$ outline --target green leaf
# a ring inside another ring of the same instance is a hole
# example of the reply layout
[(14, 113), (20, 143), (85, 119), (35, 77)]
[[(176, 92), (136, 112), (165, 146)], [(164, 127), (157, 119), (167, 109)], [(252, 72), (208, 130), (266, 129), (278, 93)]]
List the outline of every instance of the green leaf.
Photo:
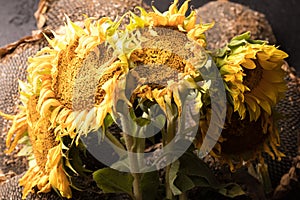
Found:
[(245, 195), (245, 193), (239, 185), (234, 183), (227, 183), (229, 184), (222, 185), (221, 188), (219, 188), (218, 192), (223, 195), (227, 197), (233, 198), (238, 196)]
[(190, 152), (185, 152), (180, 158), (180, 167), (179, 172), (188, 176), (194, 176), (201, 177), (205, 179), (209, 185), (213, 185), (211, 186), (217, 185), (217, 181), (215, 176), (211, 170), (203, 160), (197, 157), (194, 153)]
[(152, 171), (154, 172), (150, 172), (143, 174), (142, 178), (141, 183), (142, 192), (143, 200), (152, 200), (157, 199), (157, 196), (159, 185), (160, 184), (158, 171)]
[(239, 46), (244, 45), (248, 42), (244, 39), (240, 40), (233, 40), (227, 45), (231, 48)]
[(221, 57), (225, 56), (226, 52), (230, 50), (226, 45), (225, 47), (221, 48), (218, 49), (213, 52), (212, 55), (214, 58), (217, 57)]
[(151, 120), (147, 119), (148, 118), (139, 117), (135, 119), (135, 123), (136, 122), (138, 126), (145, 126), (149, 124), (150, 124)]
[[(177, 176), (176, 181), (175, 179), (174, 183), (177, 187), (178, 188), (179, 188), (181, 192), (185, 192), (195, 187), (195, 185), (192, 179), (189, 177), (183, 174), (179, 173)], [(176, 193), (175, 195), (177, 195)]]
[(232, 38), (230, 42), (236, 40), (246, 40), (250, 39), (251, 35), (250, 31), (246, 31), (248, 32), (245, 32)]
[(133, 179), (134, 179), (130, 173), (119, 172), (119, 171), (109, 168), (105, 168), (98, 170), (93, 173), (93, 178), (97, 184), (98, 187), (103, 190), (104, 193), (126, 193), (132, 196), (133, 196), (132, 191)]
[(200, 187), (206, 190), (211, 190), (224, 196), (232, 198), (245, 194), (245, 193), (238, 184), (231, 183), (220, 185), (217, 180), (215, 176), (211, 170), (203, 160), (198, 158), (194, 153), (190, 152), (186, 152), (178, 159), (180, 160), (172, 164), (169, 177), (170, 179), (171, 189), (174, 195), (178, 195), (182, 193), (192, 189), (196, 187)]
[(178, 195), (182, 194), (182, 191), (174, 185), (174, 181), (176, 180), (178, 171), (179, 171), (179, 166), (180, 164), (178, 160), (171, 164), (171, 165), (169, 173), (169, 177), (167, 178), (169, 178), (170, 188), (172, 192), (174, 195)]
[(268, 44), (269, 42), (265, 40), (255, 40), (249, 39), (248, 41), (252, 44)]
[(239, 46), (244, 45), (247, 43), (251, 36), (251, 34), (248, 30), (248, 32), (246, 32), (240, 35), (238, 35), (232, 38), (230, 42), (228, 43), (228, 47), (232, 48), (235, 47)]
[(103, 122), (104, 126), (102, 126), (103, 129), (101, 130), (105, 133), (110, 126), (114, 123), (114, 121), (111, 115), (109, 114), (108, 113), (104, 119), (104, 124)]
[(212, 188), (211, 184), (210, 186), (209, 184), (205, 178), (197, 176), (189, 176), (191, 180), (192, 180), (195, 185), (195, 186), (202, 187), (208, 187)]
[(219, 186), (215, 177), (211, 170), (206, 163), (197, 157), (194, 153), (190, 152), (185, 152), (177, 161), (172, 164), (170, 169), (169, 176), (170, 187), (174, 195), (179, 195), (183, 193), (196, 187), (206, 187), (215, 190)]

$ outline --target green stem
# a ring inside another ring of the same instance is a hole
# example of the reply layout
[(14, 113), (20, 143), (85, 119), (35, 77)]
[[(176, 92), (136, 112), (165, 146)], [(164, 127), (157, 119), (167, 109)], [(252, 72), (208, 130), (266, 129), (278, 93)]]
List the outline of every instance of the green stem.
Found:
[(166, 186), (166, 199), (171, 200), (173, 199), (173, 195), (170, 187), (169, 176), (171, 165), (167, 165), (169, 166), (166, 166), (166, 172), (165, 176)]
[(106, 137), (115, 145), (123, 150), (125, 150), (124, 146), (122, 144), (113, 134), (108, 131), (106, 133)]
[[(133, 172), (131, 172), (132, 176), (134, 177), (133, 186), (134, 199), (137, 200), (142, 200), (141, 178), (141, 176), (143, 174), (137, 173), (133, 173), (138, 170), (139, 165), (138, 162), (139, 162), (138, 158), (134, 155), (129, 153), (128, 156), (129, 156), (129, 160), (130, 168)], [(126, 145), (128, 152), (138, 152), (140, 153), (144, 151), (144, 139), (141, 139), (133, 137), (127, 134), (124, 134), (124, 137)]]
[(122, 150), (126, 150), (122, 143), (111, 133), (108, 131), (106, 131), (106, 137), (115, 145), (112, 145), (112, 147), (115, 151), (116, 152), (117, 152), (119, 157), (122, 157), (126, 155), (126, 153), (122, 153), (124, 152), (120, 151), (120, 149)]
[(185, 192), (180, 195), (179, 196), (179, 200), (188, 200), (188, 199)]
[(142, 200), (142, 196), (141, 183), (141, 174), (137, 173), (132, 173), (133, 178), (134, 176), (133, 187), (133, 191), (135, 200)]
[[(176, 132), (175, 126), (175, 122), (174, 124), (175, 119), (173, 118), (169, 118), (167, 122), (167, 133), (165, 137), (164, 145), (166, 145), (170, 142), (171, 142), (175, 135), (175, 130)], [(167, 165), (169, 166), (166, 166), (166, 172), (165, 176), (166, 186), (166, 198), (171, 200), (173, 199), (173, 195), (170, 184), (169, 177), (171, 165)]]

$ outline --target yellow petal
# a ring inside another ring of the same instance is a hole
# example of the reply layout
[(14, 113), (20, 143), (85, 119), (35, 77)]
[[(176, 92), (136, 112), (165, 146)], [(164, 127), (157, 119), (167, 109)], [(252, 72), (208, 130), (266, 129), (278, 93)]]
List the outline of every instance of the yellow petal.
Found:
[(168, 11), (170, 15), (176, 14), (178, 11), (177, 7), (178, 1), (179, 0), (174, 0), (174, 1), (169, 7)]
[(161, 25), (162, 26), (166, 26), (168, 23), (168, 19), (166, 17), (159, 15), (155, 13), (149, 13), (149, 15), (147, 16), (151, 17), (151, 22), (152, 22), (154, 26), (157, 26)]
[(258, 60), (262, 68), (264, 68), (266, 70), (272, 70), (277, 68), (281, 66), (282, 66), (283, 62), (283, 61), (279, 63), (276, 63), (265, 60)]
[(255, 69), (256, 68), (256, 64), (254, 63), (255, 62), (250, 59), (245, 59), (245, 61), (241, 63), (243, 67), (247, 68), (248, 69)]
[(183, 17), (186, 13), (188, 9), (188, 7), (190, 0), (186, 0), (182, 5), (179, 10), (178, 13), (179, 14), (183, 15)]
[(62, 167), (61, 163), (59, 166), (54, 167), (54, 169), (52, 169), (49, 175), (49, 181), (52, 187), (56, 188), (60, 193), (63, 196), (61, 197), (70, 198), (72, 197), (72, 194), (69, 181), (65, 173), (62, 168)]
[(184, 25), (183, 28), (187, 31), (189, 31), (195, 27), (196, 21), (197, 19), (195, 11), (192, 11), (189, 17), (184, 21)]
[(176, 26), (180, 24), (180, 25), (183, 24), (185, 17), (185, 16), (177, 14), (170, 16), (168, 24), (168, 26)]

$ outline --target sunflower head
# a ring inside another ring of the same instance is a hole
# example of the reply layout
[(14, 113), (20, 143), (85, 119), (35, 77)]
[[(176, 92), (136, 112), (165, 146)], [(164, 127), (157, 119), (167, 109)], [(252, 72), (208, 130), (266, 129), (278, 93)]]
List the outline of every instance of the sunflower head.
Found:
[[(50, 47), (46, 47), (37, 52), (35, 56), (28, 58), (29, 65), (27, 70), (28, 72), (27, 82), (20, 82), (20, 97), (22, 104), (20, 111), (16, 116), (5, 116), (13, 120), (13, 125), (8, 133), (7, 142), (10, 152), (14, 148), (20, 138), (28, 133), (33, 149), (33, 153), (36, 161), (19, 182), (24, 187), (23, 194), (23, 199), (36, 187), (41, 192), (49, 192), (53, 186), (63, 197), (71, 198), (72, 195), (70, 186), (71, 184), (69, 177), (66, 175), (62, 159), (62, 151), (64, 147), (60, 141), (61, 137), (67, 135), (73, 139), (79, 133), (86, 133), (101, 126), (104, 118), (109, 111), (109, 104), (106, 104), (110, 96), (111, 84), (106, 84), (117, 76), (115, 72), (119, 69), (118, 63), (105, 68), (103, 77), (93, 75), (99, 78), (95, 81), (100, 85), (98, 91), (100, 97), (93, 93), (93, 98), (92, 105), (83, 100), (90, 100), (91, 95), (87, 95), (81, 102), (86, 102), (79, 104), (73, 104), (79, 101), (74, 97), (76, 92), (76, 88), (78, 73), (82, 71), (85, 66), (91, 64), (98, 65), (94, 62), (90, 63), (85, 59), (89, 56), (97, 56), (104, 52), (99, 52), (97, 46), (102, 44), (105, 40), (108, 30), (112, 34), (119, 24), (106, 18), (94, 21), (88, 17), (85, 21), (85, 29), (76, 25), (67, 18), (66, 32), (62, 35), (56, 35), (54, 32), (54, 38), (50, 39), (45, 35), (49, 43)], [(89, 126), (82, 127), (82, 122), (86, 122)], [(13, 143), (11, 141), (15, 133)], [(102, 60), (103, 63), (108, 60)]]
[[(285, 73), (281, 68), (287, 55), (286, 53), (263, 41), (255, 40), (250, 40), (250, 33), (248, 32), (235, 37), (223, 48), (218, 50), (214, 55), (214, 59), (223, 79), (229, 100), (227, 108), (227, 112), (225, 124), (220, 137), (211, 154), (223, 163), (229, 164), (232, 171), (244, 164), (256, 159), (263, 161), (261, 154), (266, 151), (272, 158), (285, 156), (276, 149), (279, 144), (279, 134), (273, 118), (273, 108), (284, 94), (286, 88), (286, 84), (284, 80)], [(200, 123), (200, 131), (204, 136), (208, 129), (211, 116), (210, 108)]]
[(226, 119), (227, 120), (221, 134), (223, 140), (220, 144), (221, 152), (215, 152), (221, 162), (229, 164), (230, 168), (232, 171), (236, 168), (238, 168), (245, 164), (247, 164), (256, 159), (260, 162), (263, 162), (262, 153), (264, 152), (268, 153), (274, 160), (277, 156), (278, 160), (285, 155), (277, 149), (280, 144), (279, 132), (273, 117), (264, 111), (263, 110), (260, 116), (256, 121), (250, 121), (248, 112), (245, 118), (242, 121), (237, 113), (233, 113), (231, 117)]
[(225, 82), (229, 97), (234, 107), (234, 111), (238, 112), (242, 119), (244, 119), (248, 111), (249, 113), (250, 121), (258, 119), (263, 110), (271, 116), (272, 109), (279, 100), (284, 94), (286, 88), (286, 84), (284, 80), (285, 73), (281, 68), (284, 63), (284, 60), (288, 55), (274, 46), (270, 45), (263, 41), (255, 40), (250, 40), (250, 32), (235, 37), (229, 42), (227, 46), (219, 50), (215, 55), (215, 61)]
[[(182, 6), (178, 9), (178, 0), (175, 0), (166, 12), (161, 13), (153, 6), (153, 12), (146, 12), (143, 8), (139, 7), (140, 13), (139, 17), (131, 12), (130, 21), (123, 33), (116, 37), (112, 37), (109, 43), (119, 55), (119, 59), (124, 57), (127, 61), (127, 65), (124, 76), (128, 76), (128, 72), (135, 77), (136, 81), (142, 87), (137, 87), (133, 94), (138, 97), (156, 101), (164, 110), (166, 106), (162, 99), (163, 95), (168, 95), (170, 99), (174, 98), (176, 104), (179, 108), (179, 114), (181, 110), (181, 104), (179, 99), (178, 92), (174, 92), (175, 85), (180, 81), (188, 80), (187, 76), (195, 80), (197, 78), (203, 80), (199, 72), (199, 68), (203, 66), (207, 60), (207, 54), (204, 49), (206, 45), (204, 32), (212, 27), (214, 23), (208, 24), (196, 24), (196, 14), (193, 10), (190, 15), (186, 17), (189, 1), (185, 1)], [(195, 57), (196, 54), (201, 61), (194, 65), (196, 62), (188, 58)], [(195, 84), (191, 87), (197, 87)], [(186, 55), (191, 52), (194, 51), (193, 53)]]
[(131, 13), (130, 23), (126, 29), (133, 30), (137, 28), (142, 28), (147, 26), (166, 27), (180, 31), (185, 33), (192, 39), (200, 44), (201, 46), (206, 47), (206, 41), (204, 32), (208, 30), (213, 27), (214, 23), (202, 24), (196, 24), (196, 13), (193, 9), (188, 17), (186, 14), (190, 0), (185, 1), (182, 6), (178, 9), (178, 0), (175, 0), (173, 4), (171, 4), (168, 10), (163, 13), (159, 11), (152, 5), (153, 12), (146, 12), (143, 8), (139, 7), (138, 8), (141, 12), (140, 16), (134, 15), (136, 14)]

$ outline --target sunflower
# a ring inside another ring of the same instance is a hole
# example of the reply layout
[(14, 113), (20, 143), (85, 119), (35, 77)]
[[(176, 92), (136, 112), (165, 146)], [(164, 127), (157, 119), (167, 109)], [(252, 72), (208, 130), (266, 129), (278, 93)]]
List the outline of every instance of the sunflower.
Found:
[[(179, 95), (178, 84), (179, 79), (184, 80), (185, 84), (195, 88), (197, 87), (192, 80), (200, 76), (199, 70), (183, 57), (187, 56), (182, 47), (187, 46), (188, 39), (205, 48), (206, 44), (205, 31), (213, 27), (214, 23), (204, 24), (196, 24), (196, 14), (194, 10), (186, 17), (189, 1), (185, 1), (182, 6), (178, 9), (178, 0), (175, 0), (170, 6), (168, 10), (163, 13), (160, 12), (152, 5), (153, 12), (146, 12), (142, 7), (137, 7), (140, 11), (140, 17), (131, 12), (130, 22), (126, 27), (126, 32), (131, 33), (135, 32), (135, 37), (124, 37), (123, 39), (117, 38), (118, 41), (123, 41), (122, 52), (128, 61), (128, 72), (134, 72), (140, 77), (147, 77), (147, 83), (156, 83), (156, 85), (146, 84), (136, 89), (134, 95), (141, 98), (154, 99), (162, 108), (166, 113), (166, 102), (172, 102), (164, 98), (173, 99), (178, 107), (180, 114), (181, 108), (181, 104)], [(200, 67), (204, 65), (207, 59), (204, 49), (197, 52), (202, 55)], [(134, 42), (134, 45), (127, 45)], [(140, 42), (136, 43), (137, 39)], [(146, 67), (141, 67), (146, 65)], [(169, 67), (164, 67), (164, 65)]]
[(279, 131), (275, 120), (273, 116), (262, 110), (260, 117), (256, 120), (250, 121), (250, 116), (248, 112), (243, 120), (241, 120), (239, 114), (236, 112), (232, 112), (228, 113), (228, 116), (221, 134), (222, 140), (219, 151), (215, 151), (212, 153), (221, 163), (225, 163), (229, 165), (232, 172), (236, 169), (257, 159), (261, 163), (265, 162), (261, 154), (264, 152), (270, 155), (273, 159), (277, 158), (279, 160), (285, 155), (277, 149), (280, 144)]
[[(87, 65), (91, 64), (95, 65), (99, 63), (85, 63), (85, 59), (88, 54), (97, 55), (101, 56), (97, 46), (102, 44), (107, 36), (108, 29), (112, 35), (118, 26), (118, 22), (112, 22), (109, 18), (105, 18), (95, 21), (89, 17), (85, 21), (85, 28), (81, 28), (73, 23), (67, 18), (66, 34), (62, 35), (54, 35), (54, 39), (50, 39), (46, 36), (50, 46), (42, 49), (33, 57), (28, 58), (29, 65), (27, 70), (28, 72), (27, 83), (20, 81), (20, 98), (22, 102), (19, 113), (14, 116), (2, 114), (5, 117), (12, 120), (13, 124), (8, 133), (6, 144), (9, 148), (7, 152), (11, 152), (17, 144), (18, 140), (28, 133), (33, 147), (33, 151), (36, 162), (29, 169), (20, 181), (20, 185), (24, 187), (22, 199), (26, 197), (30, 191), (31, 193), (36, 186), (39, 192), (48, 192), (54, 187), (60, 194), (63, 197), (71, 198), (72, 195), (70, 187), (71, 183), (65, 172), (62, 159), (62, 150), (63, 146), (59, 139), (66, 135), (74, 139), (77, 134), (86, 134), (92, 130), (97, 130), (103, 123), (104, 118), (111, 110), (111, 98), (114, 82), (122, 70), (122, 61), (112, 63), (102, 70), (104, 75), (98, 81), (98, 90), (92, 94), (93, 100), (89, 99), (91, 95), (89, 95), (84, 99), (76, 99), (76, 80), (78, 72)], [(75, 106), (73, 101), (78, 102)]]
[(274, 46), (266, 44), (266, 42), (257, 40), (251, 40), (249, 31), (245, 33), (235, 37), (229, 42), (227, 46), (219, 50), (215, 56), (215, 61), (225, 82), (227, 91), (229, 92), (230, 99), (234, 107), (234, 111), (238, 112), (242, 119), (244, 119), (248, 110), (250, 117), (250, 121), (258, 119), (262, 111), (262, 110), (271, 115), (272, 113), (272, 108), (279, 100), (283, 96), (286, 89), (286, 84), (284, 80), (285, 72), (280, 68), (284, 64), (284, 60), (288, 55)]
[[(226, 120), (217, 144), (211, 153), (211, 155), (223, 163), (229, 164), (231, 171), (256, 159), (263, 163), (262, 152), (267, 152), (274, 160), (276, 156), (279, 160), (285, 155), (276, 149), (280, 145), (279, 134), (274, 117), (273, 108), (284, 94), (286, 87), (284, 79), (285, 73), (281, 68), (287, 55), (286, 53), (278, 49), (274, 46), (266, 44), (266, 42), (257, 40), (251, 40), (249, 32), (235, 37), (223, 48), (219, 49), (213, 56), (224, 82), (227, 92), (229, 101), (228, 102)], [(208, 108), (206, 115), (200, 122), (200, 132), (205, 135), (208, 129), (211, 116), (211, 112)]]

